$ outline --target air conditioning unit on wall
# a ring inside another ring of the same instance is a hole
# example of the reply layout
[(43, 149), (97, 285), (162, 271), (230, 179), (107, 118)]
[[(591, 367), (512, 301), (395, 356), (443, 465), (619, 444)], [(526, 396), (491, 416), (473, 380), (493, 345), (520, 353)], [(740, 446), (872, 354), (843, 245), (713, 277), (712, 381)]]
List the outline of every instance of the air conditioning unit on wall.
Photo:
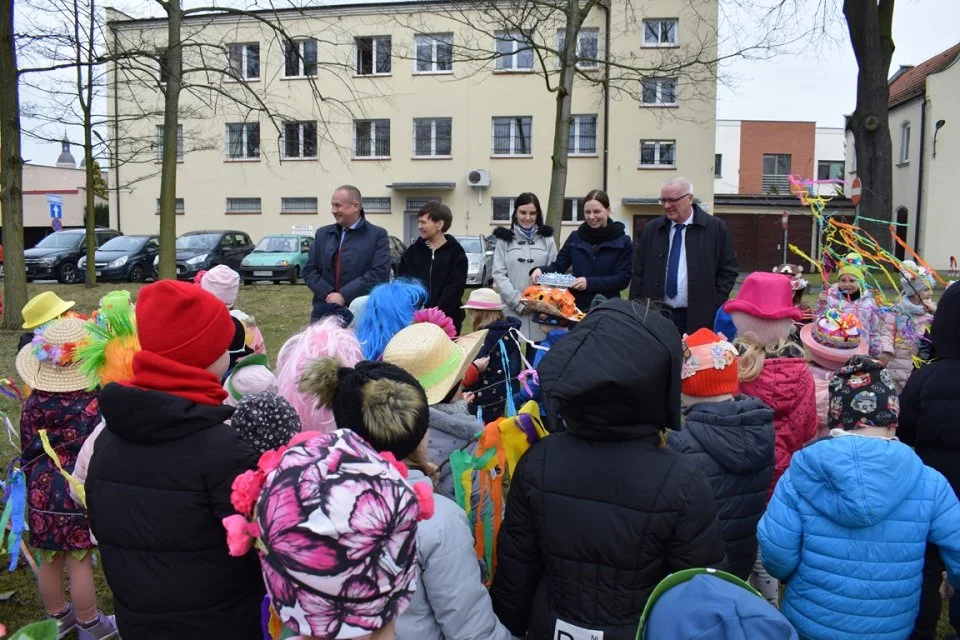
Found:
[(469, 170), (467, 174), (467, 180), (469, 185), (473, 187), (490, 187), (490, 171), (482, 169)]

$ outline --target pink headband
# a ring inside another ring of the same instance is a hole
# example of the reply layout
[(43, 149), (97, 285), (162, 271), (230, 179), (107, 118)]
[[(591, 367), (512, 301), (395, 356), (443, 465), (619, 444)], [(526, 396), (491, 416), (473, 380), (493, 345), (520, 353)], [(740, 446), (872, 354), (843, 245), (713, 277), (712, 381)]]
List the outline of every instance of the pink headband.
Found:
[(495, 302), (473, 301), (468, 300), (464, 307), (482, 310), (500, 310), (504, 306), (502, 302)]
[(734, 363), (739, 354), (734, 345), (727, 341), (723, 335), (719, 334), (722, 341), (684, 348), (683, 361), (681, 369), (681, 379), (686, 379), (694, 376), (697, 372), (710, 369), (721, 370)]

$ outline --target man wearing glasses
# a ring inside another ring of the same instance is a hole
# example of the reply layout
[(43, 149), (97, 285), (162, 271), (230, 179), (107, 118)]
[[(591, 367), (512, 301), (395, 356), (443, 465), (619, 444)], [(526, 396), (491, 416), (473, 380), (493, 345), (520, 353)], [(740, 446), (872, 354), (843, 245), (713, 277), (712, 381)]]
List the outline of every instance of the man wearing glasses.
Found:
[(712, 328), (717, 309), (728, 297), (736, 282), (738, 266), (726, 225), (722, 220), (706, 213), (694, 201), (692, 182), (678, 176), (666, 181), (662, 187), (659, 202), (666, 214), (647, 223), (637, 243), (630, 292), (631, 299), (648, 299), (660, 302), (680, 333), (692, 333), (700, 328)]

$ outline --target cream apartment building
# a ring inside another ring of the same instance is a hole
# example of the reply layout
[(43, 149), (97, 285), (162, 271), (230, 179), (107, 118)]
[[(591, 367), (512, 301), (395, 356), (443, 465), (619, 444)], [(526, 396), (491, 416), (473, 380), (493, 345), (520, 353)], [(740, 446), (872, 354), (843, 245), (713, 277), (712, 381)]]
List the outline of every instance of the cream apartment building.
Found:
[[(554, 70), (557, 58), (527, 50), (485, 13), (466, 9), (454, 14), (448, 5), (408, 2), (327, 6), (246, 16), (189, 18), (184, 25), (184, 41), (204, 44), (186, 50), (184, 68), (226, 68), (235, 80), (208, 71), (209, 86), (193, 85), (182, 93), (178, 134), (177, 231), (227, 228), (247, 231), (254, 239), (298, 226), (315, 228), (332, 222), (328, 201), (336, 186), (349, 182), (362, 190), (367, 218), (407, 242), (416, 236), (416, 212), (426, 200), (441, 200), (454, 211), (453, 234), (487, 234), (510, 219), (513, 196), (532, 190), (547, 204), (556, 102), (540, 69)], [(580, 198), (591, 189), (607, 187), (614, 214), (631, 231), (632, 221), (656, 212), (661, 181), (677, 174), (691, 178), (705, 207), (712, 206), (716, 83), (710, 70), (664, 74), (661, 62), (676, 62), (695, 49), (715, 58), (717, 0), (652, 0), (639, 7), (617, 2), (591, 12), (579, 37), (580, 65), (572, 102), (571, 143), (563, 230), (567, 232), (581, 223)], [(110, 138), (117, 139), (118, 171), (111, 171), (111, 216), (122, 233), (157, 232), (162, 119), (162, 58), (109, 69)], [(125, 50), (160, 50), (166, 38), (166, 20), (136, 19), (111, 10), (108, 15), (112, 45)], [(603, 64), (606, 58), (651, 72), (623, 81), (613, 71), (609, 93), (602, 91)], [(537, 24), (534, 36), (544, 49), (556, 48), (562, 25), (545, 19)]]

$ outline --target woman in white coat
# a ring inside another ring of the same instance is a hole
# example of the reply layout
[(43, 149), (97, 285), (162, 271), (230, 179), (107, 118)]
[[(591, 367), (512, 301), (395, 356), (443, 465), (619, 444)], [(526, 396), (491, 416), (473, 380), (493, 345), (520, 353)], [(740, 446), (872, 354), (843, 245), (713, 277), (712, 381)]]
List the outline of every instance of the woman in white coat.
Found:
[(532, 322), (532, 312), (520, 303), (522, 292), (529, 284), (531, 271), (538, 266), (552, 263), (557, 257), (557, 247), (553, 237), (553, 229), (545, 225), (539, 200), (535, 194), (526, 192), (516, 197), (510, 227), (500, 227), (493, 230), (497, 240), (493, 263), (493, 280), (505, 306), (504, 313), (518, 318), (522, 321), (521, 331), (528, 339), (539, 342), (546, 336), (540, 326)]

